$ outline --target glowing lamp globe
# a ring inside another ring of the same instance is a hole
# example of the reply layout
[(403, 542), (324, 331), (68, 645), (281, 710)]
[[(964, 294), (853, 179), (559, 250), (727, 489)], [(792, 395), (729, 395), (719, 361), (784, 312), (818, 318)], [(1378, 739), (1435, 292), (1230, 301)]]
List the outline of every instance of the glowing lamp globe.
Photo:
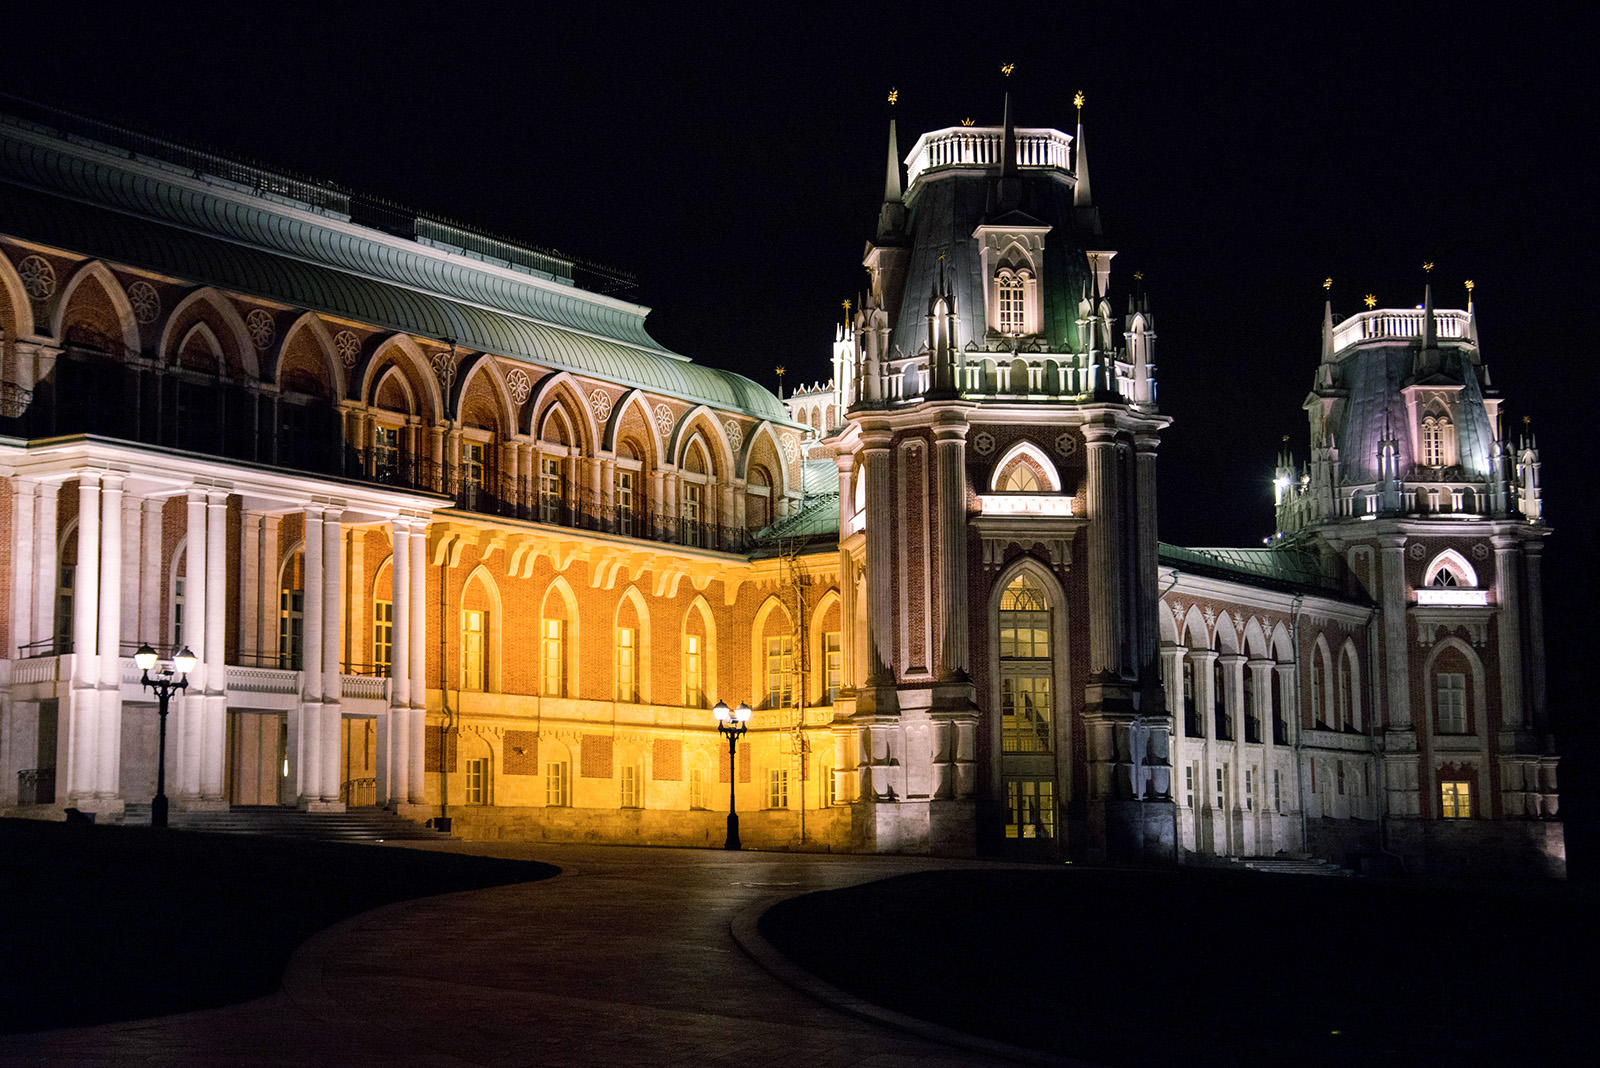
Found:
[(197, 659), (188, 646), (184, 646), (174, 658), (174, 663), (180, 675), (186, 675), (193, 670), (197, 663)]
[(730, 711), (727, 705), (723, 701), (719, 700), (713, 707), (711, 711), (716, 720), (720, 722), (727, 722), (730, 718)]
[(134, 658), (136, 664), (142, 671), (147, 672), (154, 667), (157, 660), (157, 656), (154, 650), (147, 643), (141, 645), (136, 651)]
[(746, 702), (741, 702), (732, 712), (734, 720), (741, 723), (746, 722), (751, 718), (752, 711)]

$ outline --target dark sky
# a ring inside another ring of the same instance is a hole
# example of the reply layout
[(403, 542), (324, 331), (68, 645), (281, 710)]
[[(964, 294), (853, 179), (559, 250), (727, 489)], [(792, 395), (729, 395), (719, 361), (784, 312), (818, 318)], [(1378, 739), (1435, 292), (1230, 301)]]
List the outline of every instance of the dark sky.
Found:
[(1162, 407), (1176, 418), (1162, 451), (1162, 537), (1187, 544), (1254, 544), (1271, 531), (1269, 477), (1281, 434), (1305, 455), (1303, 401), (1317, 360), (1323, 277), (1333, 276), (1335, 312), (1351, 314), (1369, 291), (1389, 306), (1419, 304), (1428, 259), (1441, 306), (1460, 306), (1465, 278), (1474, 279), (1485, 358), (1507, 400), (1508, 428), (1531, 414), (1542, 448), (1552, 542), (1552, 656), (1581, 661), (1571, 632), (1593, 583), (1595, 482), (1582, 404), (1595, 392), (1592, 170), (1596, 79), (1581, 27), (1514, 5), (1438, 5), (1426, 17), (1404, 6), (1055, 4), (1015, 1), (964, 5), (659, 5), (649, 9), (588, 3), (248, 7), (222, 4), (34, 5), (7, 13), (5, 33), (21, 57), (0, 72), (4, 89), (297, 169), (639, 274), (654, 334), (671, 348), (774, 384), (773, 366), (789, 367), (788, 383), (823, 377), (839, 302), (864, 286), (860, 258), (881, 192), (888, 87), (898, 87), (902, 147), (922, 131), (960, 122), (998, 123), (1007, 61), (1019, 124), (1070, 128), (1072, 93), (1084, 90), (1092, 177), (1122, 286), (1142, 269), (1156, 315)]

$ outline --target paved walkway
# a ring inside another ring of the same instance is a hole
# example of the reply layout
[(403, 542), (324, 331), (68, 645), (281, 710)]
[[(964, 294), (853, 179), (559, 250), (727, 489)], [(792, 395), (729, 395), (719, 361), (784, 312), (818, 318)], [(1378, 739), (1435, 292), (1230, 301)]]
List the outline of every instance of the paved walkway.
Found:
[(422, 847), (546, 861), (564, 869), (551, 880), (395, 904), (344, 922), (313, 937), (294, 957), (279, 994), (230, 1008), (104, 1026), (0, 1038), (0, 1065), (233, 1066), (590, 1066), (670, 1065), (785, 1066), (981, 1066), (1014, 1063), (920, 1038), (825, 1006), (774, 977), (752, 960), (730, 935), (730, 924), (783, 897), (953, 864), (916, 859), (601, 847), (451, 843)]

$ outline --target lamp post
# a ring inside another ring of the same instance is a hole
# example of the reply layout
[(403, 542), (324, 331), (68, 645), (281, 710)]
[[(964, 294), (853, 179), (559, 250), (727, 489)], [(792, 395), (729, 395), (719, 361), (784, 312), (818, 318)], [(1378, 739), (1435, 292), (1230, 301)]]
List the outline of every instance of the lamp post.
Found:
[(196, 664), (196, 657), (186, 645), (176, 655), (171, 663), (151, 678), (150, 672), (156, 665), (158, 657), (153, 648), (146, 643), (139, 647), (134, 658), (142, 673), (142, 685), (156, 694), (158, 702), (159, 729), (158, 752), (158, 775), (155, 795), (151, 807), (151, 827), (166, 827), (168, 822), (168, 803), (164, 790), (164, 778), (166, 723), (171, 696), (178, 691), (187, 689), (187, 676)]
[(727, 820), (727, 835), (724, 848), (728, 850), (742, 850), (739, 832), (738, 817), (735, 804), (735, 790), (737, 778), (737, 765), (736, 756), (738, 739), (746, 733), (751, 713), (750, 707), (742, 701), (735, 709), (730, 710), (724, 701), (719, 700), (712, 710), (719, 732), (728, 738), (730, 753), (730, 802)]

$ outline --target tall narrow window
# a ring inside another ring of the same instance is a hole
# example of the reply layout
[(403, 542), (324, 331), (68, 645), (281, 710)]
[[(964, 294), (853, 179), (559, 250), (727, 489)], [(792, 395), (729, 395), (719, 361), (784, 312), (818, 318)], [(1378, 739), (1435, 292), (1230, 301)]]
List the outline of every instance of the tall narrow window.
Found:
[(172, 611), (173, 627), (173, 649), (181, 649), (184, 645), (183, 629), (185, 602), (185, 578), (181, 576), (175, 579), (174, 586)]
[(1194, 806), (1194, 797), (1196, 770), (1193, 765), (1185, 766), (1185, 807), (1192, 809)]
[(642, 769), (636, 765), (624, 765), (620, 770), (620, 803), (622, 808), (642, 808)]
[(842, 680), (842, 654), (841, 631), (825, 632), (824, 639), (826, 682), (825, 703), (830, 706), (834, 704), (840, 692)]
[(374, 674), (380, 677), (391, 676), (392, 666), (393, 618), (393, 605), (391, 601), (383, 600), (374, 600), (373, 663)]
[(465, 761), (465, 803), (471, 805), (487, 805), (488, 792), (489, 762), (487, 758), (476, 758)]
[(705, 703), (702, 639), (699, 635), (691, 635), (685, 637), (685, 703), (688, 708), (703, 708)]
[(1338, 677), (1337, 711), (1338, 719), (1335, 725), (1338, 729), (1348, 729), (1353, 725), (1352, 712), (1352, 684), (1348, 659), (1341, 656)]
[(1226, 766), (1220, 766), (1215, 769), (1216, 791), (1216, 807), (1222, 809), (1226, 807), (1226, 798), (1227, 794), (1226, 783)]
[(1053, 796), (1055, 784), (1048, 780), (1018, 781), (1007, 781), (1008, 820), (1005, 833), (1008, 838), (1029, 840), (1053, 838), (1055, 808)]
[(1469, 819), (1472, 815), (1470, 782), (1465, 781), (1442, 781), (1440, 785), (1441, 797), (1441, 817), (1447, 819)]
[(1245, 739), (1246, 743), (1261, 743), (1261, 734), (1254, 669), (1247, 663), (1243, 676), (1243, 704)]
[(1327, 710), (1323, 706), (1323, 694), (1325, 682), (1325, 670), (1319, 649), (1314, 655), (1310, 691), (1310, 703), (1312, 720), (1315, 727), (1326, 727)]
[(633, 628), (617, 627), (615, 638), (615, 656), (616, 700), (631, 703), (637, 701), (638, 695), (636, 632)]
[(1184, 733), (1186, 737), (1198, 738), (1204, 736), (1203, 726), (1198, 712), (1194, 661), (1186, 658), (1182, 664), (1182, 682), (1184, 717)]
[(634, 502), (634, 473), (630, 471), (616, 471), (614, 487), (614, 501), (618, 534), (633, 536), (635, 527)]
[(541, 522), (559, 524), (561, 516), (562, 492), (561, 461), (558, 457), (540, 456), (540, 488), (539, 515)]
[(1213, 698), (1214, 704), (1215, 738), (1220, 741), (1231, 741), (1233, 737), (1232, 719), (1227, 707), (1225, 679), (1226, 671), (1219, 656), (1213, 663)]
[(541, 655), (542, 669), (542, 695), (552, 697), (565, 697), (564, 621), (557, 619), (544, 619), (542, 625)]
[(1422, 421), (1422, 457), (1423, 467), (1440, 467), (1445, 465), (1447, 461), (1446, 435), (1451, 425), (1449, 420), (1442, 417), (1430, 416)]
[(476, 506), (484, 491), (486, 474), (485, 465), (485, 445), (477, 442), (466, 442), (463, 447), (462, 458), (462, 491), (465, 505), (470, 508)]
[(283, 584), (280, 590), (278, 652), (278, 665), (281, 669), (298, 670), (302, 668), (304, 608), (304, 554), (297, 552), (285, 567)]
[(570, 784), (570, 766), (566, 761), (549, 763), (546, 768), (546, 805), (553, 807), (567, 807), (571, 805)]
[(1002, 593), (999, 614), (1002, 733), (1002, 751), (1020, 753), (1047, 753), (1052, 751), (1050, 614), (1041, 587), (1025, 574), (1014, 579)]
[(75, 565), (61, 565), (59, 569), (58, 586), (55, 607), (55, 653), (60, 654), (72, 653), (72, 648), (75, 577)]
[(1278, 769), (1274, 769), (1272, 775), (1273, 807), (1273, 811), (1280, 814), (1284, 813), (1281, 798), (1281, 771)]
[(836, 786), (834, 778), (834, 769), (831, 763), (824, 761), (819, 764), (818, 775), (820, 799), (819, 803), (821, 807), (832, 807), (836, 802)]
[(1004, 334), (1022, 334), (1025, 328), (1024, 303), (1024, 280), (1018, 276), (1007, 273), (1001, 276), (998, 283), (998, 314), (1000, 332)]
[(793, 705), (793, 672), (794, 668), (793, 639), (791, 635), (768, 637), (767, 646), (768, 708), (789, 707)]
[(486, 626), (486, 613), (480, 610), (463, 610), (462, 615), (461, 642), (461, 688), (465, 690), (481, 691), (485, 689), (484, 641)]
[(706, 808), (705, 784), (703, 771), (699, 768), (691, 768), (689, 775), (689, 808), (694, 809), (702, 809)]
[(683, 542), (688, 545), (701, 546), (705, 545), (705, 534), (703, 518), (702, 488), (699, 484), (685, 481), (682, 485), (682, 520), (684, 525)]
[(1436, 676), (1436, 701), (1438, 713), (1438, 730), (1440, 734), (1463, 734), (1467, 732), (1466, 702), (1466, 676), (1461, 673), (1441, 673)]
[(397, 427), (374, 426), (373, 456), (375, 481), (385, 483), (394, 483), (399, 481), (399, 432)]
[(1244, 787), (1245, 809), (1252, 812), (1254, 808), (1254, 767), (1246, 768), (1244, 772)]
[(767, 809), (783, 809), (788, 808), (788, 769), (768, 769)]

